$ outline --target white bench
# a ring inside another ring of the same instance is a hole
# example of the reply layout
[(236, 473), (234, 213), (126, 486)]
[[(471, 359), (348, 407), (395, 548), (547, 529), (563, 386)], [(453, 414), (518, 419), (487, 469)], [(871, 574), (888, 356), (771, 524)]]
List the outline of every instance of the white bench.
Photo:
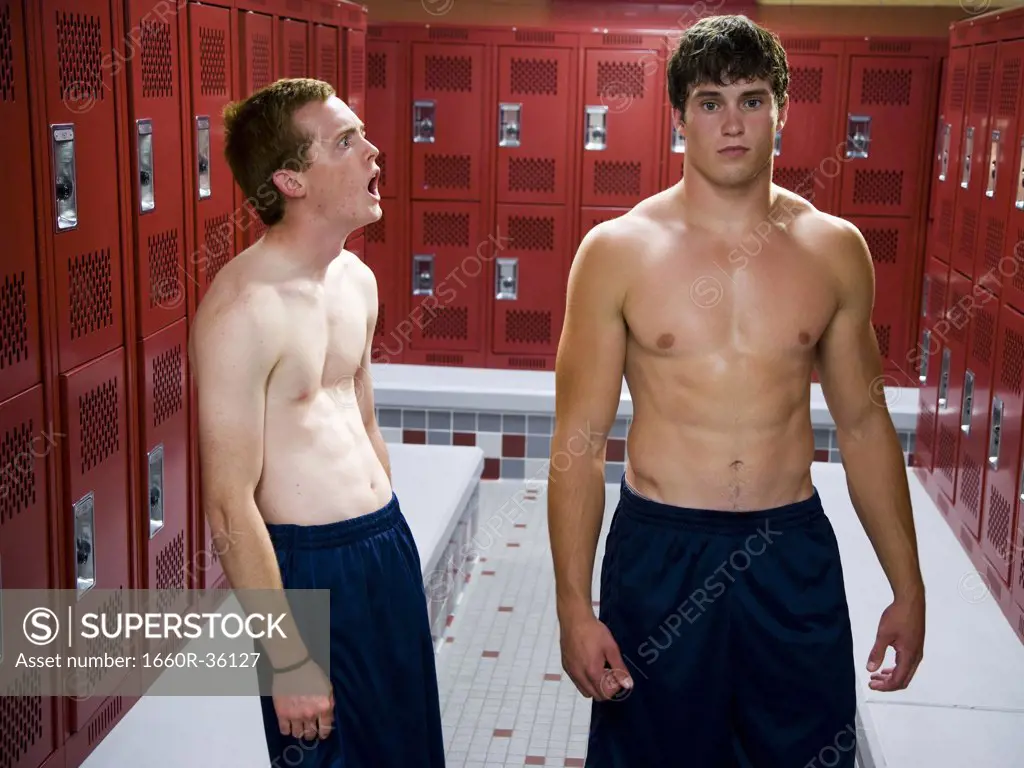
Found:
[(417, 545), (420, 556), (432, 630), (436, 642), (443, 634), (447, 618), (460, 596), (473, 563), (467, 560), (477, 528), (479, 503), (478, 489), (484, 463), (484, 452), (477, 447), (398, 444), (388, 444), (394, 488)]

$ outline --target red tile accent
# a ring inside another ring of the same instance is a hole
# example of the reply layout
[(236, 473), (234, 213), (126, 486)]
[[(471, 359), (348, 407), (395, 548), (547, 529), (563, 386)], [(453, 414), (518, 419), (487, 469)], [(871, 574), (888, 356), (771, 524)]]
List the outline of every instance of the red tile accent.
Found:
[(476, 446), (476, 433), (453, 432), (453, 445), (462, 446)]
[(494, 729), (493, 736), (497, 738), (510, 738), (513, 733), (513, 729)]
[(607, 447), (606, 460), (610, 462), (625, 462), (625, 456), (626, 440), (617, 438), (609, 438), (607, 442)]
[(545, 765), (545, 757), (541, 756), (527, 756), (525, 761), (525, 765)]
[(509, 613), (513, 612), (513, 607), (509, 606), (500, 606), (498, 609), (499, 612), (505, 612)]
[(544, 681), (560, 681), (563, 677), (559, 674), (548, 673), (544, 675)]
[(455, 639), (454, 637), (450, 636), (446, 638), (446, 643), (454, 643)]
[(492, 570), (486, 570), (481, 572), (482, 577), (483, 576), (492, 576), (496, 574), (496, 572)]
[(480, 557), (479, 560), (479, 562), (484, 563), (482, 562), (487, 562), (487, 558), (485, 557)]
[(426, 432), (422, 430), (403, 430), (403, 438), (402, 442), (408, 444), (426, 444)]
[(816, 449), (814, 452), (814, 461), (819, 462), (829, 462), (829, 457), (830, 451), (827, 449)]
[(509, 542), (506, 547), (512, 548), (516, 548), (520, 547), (520, 544), (516, 542)]
[(515, 528), (525, 529), (528, 526), (525, 524), (515, 524)]
[(452, 624), (454, 620), (454, 616), (453, 614), (449, 614), (446, 619), (446, 627), (451, 627)]
[(500, 652), (496, 651), (485, 651), (481, 654), (483, 658), (498, 658)]
[(584, 768), (585, 764), (585, 760), (582, 758), (569, 758), (565, 758), (564, 766), (567, 768)]
[(525, 435), (502, 434), (502, 457), (515, 458), (525, 458)]
[(500, 458), (485, 458), (481, 479), (500, 479)]

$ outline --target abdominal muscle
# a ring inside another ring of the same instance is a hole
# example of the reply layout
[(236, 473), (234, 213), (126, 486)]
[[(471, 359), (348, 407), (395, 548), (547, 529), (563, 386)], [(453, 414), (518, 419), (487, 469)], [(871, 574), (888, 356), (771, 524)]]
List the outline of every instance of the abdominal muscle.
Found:
[(283, 402), (268, 402), (264, 440), (264, 459), (262, 475), (256, 494), (257, 505), (267, 523), (311, 525), (324, 524), (357, 517), (378, 510), (388, 503), (392, 495), (390, 482), (366, 432), (354, 394), (349, 386), (348, 391), (323, 389), (306, 400)]

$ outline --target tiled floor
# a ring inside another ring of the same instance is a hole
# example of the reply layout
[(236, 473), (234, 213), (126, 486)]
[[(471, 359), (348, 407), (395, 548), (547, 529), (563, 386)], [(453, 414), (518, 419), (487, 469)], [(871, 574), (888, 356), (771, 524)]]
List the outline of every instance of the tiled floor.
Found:
[[(581, 697), (561, 670), (546, 519), (546, 488), (543, 482), (501, 481), (481, 484), (481, 520), (476, 538), (479, 557), (438, 654), (438, 671), (449, 768), (507, 768), (527, 765), (583, 766), (591, 702)], [(930, 594), (929, 625), (932, 652), (913, 689), (897, 694), (869, 696), (876, 740), (885, 746), (887, 768), (1019, 768), (1024, 750), (1024, 650), (988, 605), (968, 605), (956, 591), (957, 577), (964, 572), (955, 540), (918, 485), (915, 491), (915, 510), (928, 523), (921, 528), (922, 555)], [(256, 699), (212, 697), (202, 699), (148, 697), (138, 704), (85, 764), (86, 768), (212, 766), (220, 768), (268, 768)], [(877, 563), (849, 504), (841, 464), (815, 464), (815, 476), (840, 541), (848, 583), (858, 659), (865, 656), (887, 594)], [(607, 511), (596, 563), (603, 555), (603, 541), (617, 497), (617, 486), (606, 486)]]

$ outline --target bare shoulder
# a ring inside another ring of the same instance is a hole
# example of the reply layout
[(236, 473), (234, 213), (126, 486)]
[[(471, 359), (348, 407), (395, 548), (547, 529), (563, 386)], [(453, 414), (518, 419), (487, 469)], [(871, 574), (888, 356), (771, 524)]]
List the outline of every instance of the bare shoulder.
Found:
[(638, 262), (643, 259), (645, 252), (660, 232), (658, 222), (652, 215), (652, 210), (642, 203), (619, 217), (596, 224), (581, 240), (570, 270), (570, 279), (592, 276), (610, 289), (624, 295), (632, 277), (637, 273)]
[[(794, 202), (787, 198), (779, 201), (789, 210), (791, 223), (786, 228), (807, 253), (823, 266), (829, 275), (836, 281), (837, 287), (844, 298), (852, 294), (862, 294), (866, 291), (873, 291), (874, 271), (870, 250), (860, 230), (852, 223), (842, 218), (820, 211), (804, 201)], [(788, 196), (797, 197), (787, 192)]]

